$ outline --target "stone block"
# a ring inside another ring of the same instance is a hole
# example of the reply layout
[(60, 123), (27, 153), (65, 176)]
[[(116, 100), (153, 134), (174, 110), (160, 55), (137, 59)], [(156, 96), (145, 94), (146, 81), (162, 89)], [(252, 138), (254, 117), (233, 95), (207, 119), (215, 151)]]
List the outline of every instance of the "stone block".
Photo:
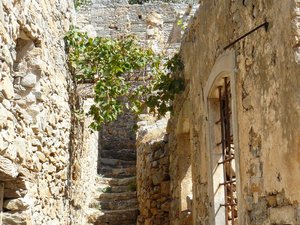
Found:
[(26, 103), (28, 104), (32, 104), (36, 102), (36, 97), (33, 93), (29, 93), (26, 97)]
[(21, 161), (25, 160), (26, 156), (26, 152), (27, 148), (26, 140), (20, 137), (17, 137), (13, 144), (13, 146), (15, 149), (17, 153), (17, 155)]
[(15, 211), (21, 211), (26, 210), (28, 206), (26, 202), (22, 201), (24, 200), (20, 198), (16, 199), (13, 199), (5, 200), (3, 204), (3, 207), (8, 210)]
[(38, 158), (41, 162), (45, 162), (48, 161), (44, 153), (43, 153), (39, 151), (38, 151), (34, 154), (36, 154)]
[(52, 173), (56, 171), (56, 167), (53, 165), (48, 163), (44, 163), (43, 166), (42, 166), (45, 171), (49, 173)]
[(296, 212), (297, 216), (296, 214), (297, 218), (297, 221), (300, 222), (300, 206), (298, 206)]
[(265, 198), (261, 197), (262, 198), (259, 198), (258, 202), (254, 204), (250, 213), (250, 218), (253, 224), (263, 224), (266, 220), (268, 216), (267, 213), (267, 200), (266, 202)]
[(2, 154), (4, 157), (9, 158), (9, 159), (14, 161), (17, 157), (17, 149), (15, 145), (15, 143), (13, 143), (8, 146), (8, 147)]
[(296, 222), (296, 210), (291, 206), (283, 206), (285, 207), (270, 208), (269, 211), (270, 222), (273, 224), (295, 224)]
[(169, 181), (165, 181), (161, 183), (161, 193), (166, 195), (170, 194), (170, 182)]
[(152, 181), (154, 185), (156, 185), (160, 183), (162, 181), (163, 181), (164, 176), (162, 175), (164, 174), (154, 174), (152, 178)]
[(8, 148), (9, 144), (9, 142), (4, 141), (2, 136), (0, 133), (0, 151), (6, 150)]
[(26, 215), (25, 214), (17, 213), (12, 213), (14, 214), (10, 213), (6, 212), (7, 213), (3, 213), (2, 221), (3, 225), (27, 225), (26, 219)]
[(25, 75), (22, 79), (20, 84), (24, 87), (27, 88), (33, 88), (35, 85), (37, 81), (37, 77), (36, 75), (32, 73), (29, 73)]
[(166, 202), (161, 205), (161, 209), (166, 212), (170, 211), (170, 202)]
[(8, 78), (10, 77), (4, 77), (2, 81), (0, 81), (0, 90), (5, 98), (10, 99), (12, 99), (14, 96), (14, 89), (12, 81)]
[(2, 156), (0, 156), (0, 176), (2, 179), (9, 178), (13, 178), (17, 177), (18, 173), (18, 170), (15, 164), (10, 160)]
[(7, 110), (11, 110), (11, 102), (9, 100), (5, 99), (4, 98), (2, 102), (3, 105)]
[(270, 195), (272, 196), (267, 196), (266, 199), (268, 203), (268, 205), (273, 207), (277, 205), (276, 195)]

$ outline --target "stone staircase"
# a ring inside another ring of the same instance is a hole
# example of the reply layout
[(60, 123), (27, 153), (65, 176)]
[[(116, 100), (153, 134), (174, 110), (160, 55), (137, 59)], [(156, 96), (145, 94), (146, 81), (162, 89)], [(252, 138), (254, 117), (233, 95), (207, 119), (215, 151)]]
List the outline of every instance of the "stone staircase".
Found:
[(135, 149), (111, 149), (109, 150), (104, 150), (100, 151), (99, 165), (98, 170), (99, 175), (96, 179), (96, 190), (93, 196), (93, 200), (90, 204), (90, 208), (94, 211), (94, 216), (91, 217), (91, 224), (98, 225), (135, 225), (138, 213), (138, 206), (136, 194), (136, 153)]

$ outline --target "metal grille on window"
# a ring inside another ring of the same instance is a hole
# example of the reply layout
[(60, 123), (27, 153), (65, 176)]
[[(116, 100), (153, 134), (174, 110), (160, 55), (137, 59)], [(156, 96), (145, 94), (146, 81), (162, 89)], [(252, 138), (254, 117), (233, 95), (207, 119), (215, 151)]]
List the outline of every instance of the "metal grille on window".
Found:
[(233, 135), (231, 123), (232, 119), (231, 101), (230, 82), (226, 76), (224, 79), (224, 85), (218, 87), (219, 94), (220, 114), (220, 119), (215, 123), (220, 124), (221, 134), (221, 140), (218, 145), (222, 148), (222, 160), (218, 163), (223, 165), (224, 181), (225, 182), (218, 184), (224, 187), (225, 201), (220, 207), (225, 207), (225, 217), (226, 225), (237, 225), (237, 205), (236, 184), (235, 161), (235, 153), (233, 141)]

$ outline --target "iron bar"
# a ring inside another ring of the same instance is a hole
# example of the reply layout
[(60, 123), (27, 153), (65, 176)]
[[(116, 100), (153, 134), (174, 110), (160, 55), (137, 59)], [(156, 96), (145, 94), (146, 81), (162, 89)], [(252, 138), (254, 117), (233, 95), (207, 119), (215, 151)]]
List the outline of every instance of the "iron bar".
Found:
[(220, 123), (221, 121), (221, 119), (220, 119), (214, 123), (216, 124), (216, 125)]
[(237, 204), (238, 203), (233, 203), (231, 204), (221, 204), (219, 205), (224, 207), (225, 206), (236, 206)]
[(264, 27), (267, 32), (269, 26), (269, 22), (265, 21), (267, 22), (265, 22), (262, 24), (254, 28), (250, 31), (240, 37), (231, 43), (224, 47), (224, 50), (228, 50), (227, 49), (235, 44), (246, 37), (254, 32), (259, 29), (263, 27)]
[(220, 186), (228, 184), (231, 184), (236, 182), (236, 180), (230, 180), (232, 181), (227, 181), (223, 183), (218, 184), (220, 185)]
[[(224, 95), (225, 101), (225, 115), (226, 121), (225, 126), (226, 128), (225, 132), (226, 144), (226, 149), (230, 149), (228, 151), (229, 155), (228, 157), (231, 158), (231, 153), (230, 148), (231, 142), (231, 136), (230, 129), (231, 131), (230, 122), (230, 110), (229, 106), (230, 104), (230, 100), (229, 95), (230, 91), (228, 91), (228, 87), (230, 87), (230, 82), (226, 80), (229, 78), (225, 77), (224, 80), (224, 87), (225, 91)], [(230, 199), (229, 204), (232, 204), (233, 202), (234, 197), (233, 194), (233, 183), (235, 183), (235, 181), (232, 176), (231, 162), (229, 162), (229, 168), (227, 168), (229, 171), (229, 176), (226, 183), (229, 183), (230, 189), (229, 193)], [(234, 210), (231, 206), (230, 208), (231, 218), (232, 218), (234, 214)], [(234, 220), (232, 220), (232, 225), (234, 225)]]
[(224, 202), (223, 206), (229, 206), (225, 208), (225, 217), (226, 225), (237, 225), (235, 220), (237, 217), (237, 200), (234, 193), (236, 193), (236, 180), (235, 171), (233, 168), (233, 163), (235, 159), (234, 149), (233, 142), (233, 135), (231, 132), (231, 121), (232, 115), (231, 104), (230, 81), (227, 76), (223, 80), (224, 84), (218, 88), (219, 93), (220, 115), (220, 121), (214, 122), (217, 126), (220, 122), (221, 140), (217, 145), (217, 146), (221, 145), (222, 149), (222, 161), (217, 164), (219, 165), (223, 164), (223, 173), (224, 179), (223, 183), (219, 183), (219, 187), (224, 185)]
[[(224, 122), (223, 113), (223, 109), (222, 92), (222, 86), (219, 86), (218, 89), (219, 93), (220, 107), (220, 120), (222, 121), (221, 124), (221, 133), (222, 155), (222, 159), (223, 161), (226, 160), (225, 155), (225, 146), (224, 139), (225, 141), (224, 131), (224, 127), (223, 120)], [(228, 225), (228, 211), (227, 206), (225, 209), (226, 225)], [(228, 204), (226, 196), (227, 196), (227, 189), (224, 185), (225, 200), (225, 204)], [(223, 173), (224, 179), (226, 176), (226, 171), (225, 164), (223, 164)]]
[(230, 161), (236, 158), (233, 156), (231, 157), (226, 159), (226, 160), (219, 162), (218, 163), (219, 165)]

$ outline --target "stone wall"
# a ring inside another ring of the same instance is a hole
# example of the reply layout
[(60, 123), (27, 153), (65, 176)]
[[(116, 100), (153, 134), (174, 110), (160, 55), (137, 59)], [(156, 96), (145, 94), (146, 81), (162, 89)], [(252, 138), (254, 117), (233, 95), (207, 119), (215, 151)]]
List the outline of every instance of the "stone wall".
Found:
[[(188, 4), (172, 3), (164, 3), (160, 2), (129, 5), (127, 0), (116, 1), (94, 0), (89, 6), (80, 8), (77, 20), (86, 31), (89, 31), (101, 37), (110, 37), (114, 38), (126, 34), (133, 34), (138, 37), (141, 42), (149, 45), (158, 52), (162, 52), (164, 50), (176, 50), (180, 46), (181, 36), (183, 32), (182, 27), (194, 12), (197, 7), (198, 6), (192, 7)], [(177, 22), (181, 19), (183, 24), (178, 26)], [(156, 39), (155, 44), (151, 43), (151, 39)], [(156, 38), (159, 34), (159, 39)]]
[[(108, 173), (112, 168), (106, 167), (110, 161), (108, 156), (115, 161), (123, 154), (122, 159), (128, 154), (134, 155), (137, 147), (137, 178), (138, 196), (140, 215), (138, 218), (138, 224), (169, 224), (169, 204), (170, 196), (169, 192), (168, 155), (165, 140), (163, 139), (166, 122), (162, 124), (158, 123), (160, 131), (155, 130), (156, 125), (152, 124), (152, 128), (142, 126), (142, 130), (138, 130), (139, 135), (137, 146), (135, 146), (136, 138), (135, 129), (137, 117), (127, 112), (118, 118), (118, 120), (103, 127), (99, 134), (99, 143), (98, 174), (100, 174), (97, 185), (102, 187), (108, 177)], [(121, 35), (132, 34), (136, 35), (140, 40), (141, 44), (146, 45), (158, 53), (171, 53), (178, 50), (183, 32), (183, 28), (198, 6), (192, 7), (187, 4), (170, 4), (162, 2), (130, 5), (125, 1), (114, 1), (98, 0), (85, 7), (80, 8), (78, 13), (77, 22), (80, 26), (82, 30), (86, 31), (92, 36), (96, 36), (116, 38)], [(118, 214), (114, 214), (116, 224), (121, 219), (126, 220), (126, 210), (119, 210)], [(97, 210), (103, 211), (105, 215), (95, 215), (94, 218), (99, 221), (104, 219), (114, 212), (107, 210)], [(109, 204), (112, 206), (118, 201), (122, 207), (122, 199), (114, 198)], [(121, 187), (109, 186), (105, 184), (112, 192), (116, 196), (115, 191)], [(178, 20), (182, 20), (182, 25), (178, 24)], [(116, 172), (121, 170), (118, 168), (113, 168)], [(105, 205), (105, 198), (102, 204), (100, 200), (100, 205)], [(152, 136), (155, 140), (149, 141)], [(134, 216), (134, 210), (130, 212)], [(99, 205), (99, 201), (95, 205)]]
[(169, 224), (170, 198), (170, 187), (169, 164), (169, 157), (167, 146), (167, 137), (165, 133), (167, 123), (167, 119), (158, 120), (157, 122), (149, 120), (144, 120), (138, 123), (139, 127), (137, 138), (137, 193), (138, 198), (140, 215), (138, 217), (138, 224), (152, 225)]
[(177, 96), (175, 105), (174, 106), (174, 115), (170, 119), (168, 124), (167, 131), (169, 134), (169, 141), (168, 145), (170, 162), (169, 168), (171, 180), (170, 184), (171, 202), (170, 216), (171, 218), (171, 224), (185, 225), (191, 224), (191, 218), (192, 208), (191, 201), (193, 198), (192, 186), (191, 149), (191, 143), (189, 118), (190, 106), (188, 93), (189, 93), (187, 85), (184, 95)]
[(9, 1), (3, 0), (0, 4), (0, 133), (0, 177), (1, 187), (4, 187), (4, 196), (1, 189), (0, 194), (4, 197), (3, 212), (3, 224), (29, 224), (60, 225), (69, 223), (69, 202), (67, 194), (68, 184), (68, 173), (70, 142), (71, 115), (68, 89), (72, 88), (71, 79), (67, 69), (63, 37), (65, 33), (69, 28), (73, 12), (73, 1)]
[(93, 101), (90, 95), (86, 94), (86, 85), (78, 85), (77, 90), (78, 96), (74, 99), (77, 99), (77, 108), (80, 109), (73, 113), (73, 124), (70, 156), (69, 171), (69, 185), (68, 196), (70, 200), (70, 216), (71, 224), (74, 225), (92, 224), (91, 221), (95, 214), (94, 210), (89, 206), (93, 200), (94, 194), (97, 189), (96, 183), (97, 175), (98, 141), (99, 137), (98, 132), (92, 131), (89, 127), (92, 119), (86, 115)]
[[(234, 143), (236, 154), (237, 189), (239, 224), (300, 224), (299, 211), (299, 204), (300, 196), (298, 190), (300, 184), (299, 173), (299, 122), (300, 111), (299, 89), (300, 85), (298, 77), (299, 71), (299, 1), (280, 2), (256, 0), (248, 1), (208, 1), (202, 1), (201, 6), (189, 28), (182, 45), (181, 51), (185, 66), (184, 74), (187, 86), (185, 93), (178, 100), (170, 139), (174, 142), (170, 151), (170, 165), (178, 165), (176, 158), (185, 148), (176, 149), (178, 133), (186, 133), (181, 114), (184, 108), (183, 104), (190, 102), (187, 117), (188, 129), (190, 133), (191, 161), (186, 158), (186, 162), (191, 164), (193, 187), (193, 224), (223, 224), (222, 221), (214, 221), (213, 217), (212, 172), (210, 163), (211, 151), (208, 146), (211, 141), (213, 134), (208, 125), (211, 114), (207, 111), (208, 97), (210, 84), (214, 83), (210, 75), (229, 76), (231, 80), (232, 94)], [(270, 22), (267, 30), (263, 27), (238, 42), (225, 51), (224, 47), (252, 29), (266, 21)], [(178, 224), (176, 212), (172, 212), (171, 224)], [(171, 180), (171, 186), (179, 187), (178, 180)], [(175, 201), (181, 197), (178, 191)], [(177, 216), (181, 211), (177, 210)]]

